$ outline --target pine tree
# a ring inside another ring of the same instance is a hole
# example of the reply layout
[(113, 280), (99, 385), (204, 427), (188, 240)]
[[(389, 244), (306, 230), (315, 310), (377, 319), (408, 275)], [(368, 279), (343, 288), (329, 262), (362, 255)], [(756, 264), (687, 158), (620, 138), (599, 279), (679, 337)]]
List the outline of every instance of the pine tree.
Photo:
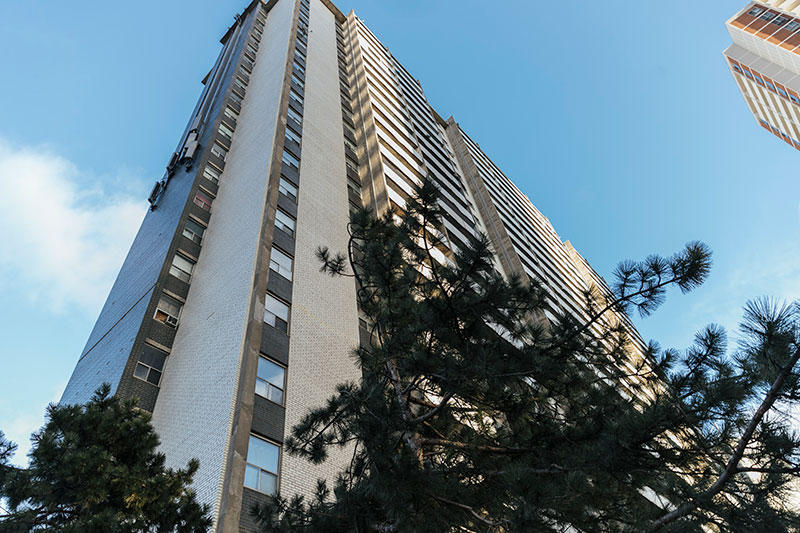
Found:
[(311, 411), (292, 431), (285, 450), (316, 463), (325, 461), (329, 447), (342, 446), (352, 449), (352, 460), (330, 489), (321, 481), (314, 499), (278, 497), (255, 511), (265, 532), (636, 531), (795, 531), (800, 523), (791, 503), (790, 482), (800, 468), (799, 441), (780, 410), (800, 397), (796, 364), (800, 355), (800, 323), (798, 307), (760, 300), (747, 304), (742, 329), (744, 340), (729, 353), (723, 329), (712, 325), (697, 335), (694, 345), (686, 351), (663, 350), (653, 342), (640, 355), (632, 355), (632, 338), (621, 313), (637, 311), (646, 316), (661, 304), (670, 285), (687, 293), (705, 280), (711, 267), (710, 250), (696, 241), (676, 255), (619, 264), (611, 290), (588, 290), (583, 318), (556, 310), (540, 280), (503, 279), (493, 268), (491, 250), (485, 237), (475, 238), (450, 261), (441, 262), (442, 219), (436, 186), (425, 180), (403, 212), (376, 217), (365, 210), (355, 214), (349, 227), (351, 237), (346, 256), (319, 249), (323, 272), (356, 277), (360, 309), (369, 320), (370, 340), (354, 352), (363, 374), (359, 383), (342, 383), (327, 404)]
[(156, 452), (158, 439), (150, 423), (150, 415), (136, 407), (135, 401), (123, 401), (110, 394), (110, 387), (104, 384), (86, 405), (49, 405), (45, 427), (33, 435), (28, 468), (19, 468), (9, 463), (16, 446), (0, 435), (0, 530), (16, 532), (46, 530), (69, 532), (206, 532), (211, 524), (207, 506), (199, 504), (189, 486), (198, 467), (197, 460), (190, 461), (186, 469), (166, 469), (164, 455)]

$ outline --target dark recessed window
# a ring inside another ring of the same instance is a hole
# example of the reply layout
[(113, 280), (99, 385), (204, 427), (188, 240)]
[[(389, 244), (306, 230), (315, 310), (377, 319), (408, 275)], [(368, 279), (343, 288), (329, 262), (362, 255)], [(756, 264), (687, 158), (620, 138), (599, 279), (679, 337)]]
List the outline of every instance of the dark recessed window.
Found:
[(285, 369), (281, 366), (264, 357), (259, 357), (255, 390), (255, 393), (263, 397), (280, 405), (283, 405), (283, 401), (285, 384)]
[(177, 327), (180, 310), (182, 306), (181, 302), (163, 293), (160, 298), (153, 318), (172, 327)]
[(283, 162), (299, 170), (300, 161), (295, 156), (288, 152), (289, 151), (283, 150), (282, 160)]
[(201, 244), (203, 235), (206, 228), (192, 219), (188, 219), (185, 226), (182, 234), (189, 239), (197, 244)]
[(771, 24), (781, 26), (785, 24), (790, 20), (786, 17), (782, 16), (777, 16), (777, 17), (771, 20)]
[(764, 10), (763, 8), (757, 7), (753, 7), (749, 12), (748, 10), (748, 15), (755, 16), (757, 16), (761, 14)]
[(770, 21), (776, 17), (777, 15), (776, 13), (766, 12), (760, 16), (761, 19), (766, 21)]
[(275, 226), (291, 236), (294, 236), (295, 224), (295, 219), (278, 208), (276, 212), (275, 221)]
[(292, 273), (293, 259), (278, 248), (273, 247), (271, 250), (270, 259), (270, 269), (290, 281), (292, 280)]
[(185, 282), (189, 283), (195, 263), (185, 258), (177, 253), (174, 257), (169, 270), (169, 273)]
[(279, 191), (296, 203), (298, 190), (296, 186), (295, 186), (283, 177), (281, 176), (279, 186)]
[(280, 447), (266, 440), (251, 434), (248, 449), (244, 486), (266, 494), (273, 495), (277, 493), (278, 470), (280, 451)]
[(195, 196), (193, 202), (201, 208), (206, 211), (211, 211), (212, 200), (206, 195), (202, 192), (198, 191)]
[(218, 184), (221, 174), (218, 170), (210, 166), (206, 166), (203, 172), (203, 176), (207, 179), (215, 184)]
[(289, 318), (289, 305), (279, 300), (268, 293), (266, 296), (265, 307), (265, 316), (264, 321), (269, 325), (288, 334)]
[(145, 344), (134, 372), (134, 376), (150, 383), (154, 385), (158, 385), (160, 381), (166, 359), (168, 354), (148, 344)]

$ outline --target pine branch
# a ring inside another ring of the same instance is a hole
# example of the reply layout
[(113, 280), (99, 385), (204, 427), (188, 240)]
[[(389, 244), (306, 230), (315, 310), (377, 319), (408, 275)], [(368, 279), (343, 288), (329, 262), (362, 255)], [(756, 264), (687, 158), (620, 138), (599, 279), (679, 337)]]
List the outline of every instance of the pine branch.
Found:
[(800, 348), (798, 348), (782, 371), (777, 377), (739, 440), (734, 452), (724, 469), (714, 484), (701, 494), (691, 500), (684, 503), (674, 510), (651, 522), (647, 531), (654, 531), (668, 524), (686, 516), (696, 509), (699, 501), (707, 501), (721, 491), (739, 468), (739, 464), (758, 426), (780, 396), (781, 388), (800, 358)]

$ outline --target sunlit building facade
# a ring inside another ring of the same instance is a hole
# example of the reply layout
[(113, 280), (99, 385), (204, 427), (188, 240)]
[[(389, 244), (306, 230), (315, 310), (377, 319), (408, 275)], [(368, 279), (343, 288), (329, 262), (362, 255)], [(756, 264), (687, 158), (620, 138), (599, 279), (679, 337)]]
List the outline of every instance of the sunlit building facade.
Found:
[(751, 3), (727, 21), (726, 25), (734, 43), (723, 51), (734, 79), (745, 100), (746, 104), (760, 126), (794, 148), (800, 150), (800, 0), (773, 0), (768, 2)]
[(445, 120), (429, 105), (421, 86), (354, 13), (345, 15), (327, 0), (255, 0), (238, 17), (222, 38), (222, 52), (204, 80), (203, 92), (163, 176), (153, 188), (147, 214), (61, 399), (67, 403), (86, 401), (101, 383), (110, 383), (116, 395), (139, 398), (140, 407), (150, 412), (170, 466), (183, 466), (193, 457), (201, 461), (194, 485), (200, 500), (212, 507), (215, 531), (254, 531), (251, 506), (278, 492), (287, 496), (313, 493), (318, 478), (332, 480), (350, 458), (349, 450), (334, 451), (327, 463), (317, 466), (283, 453), (282, 444), (291, 427), (311, 408), (323, 404), (340, 382), (357, 380), (360, 374), (350, 354), (363, 337), (353, 280), (321, 274), (315, 252), (320, 245), (343, 251), (349, 242), (346, 227), (351, 211), (365, 205), (380, 213), (401, 208), (423, 176), (432, 176), (441, 189), (446, 245), (438, 252), (443, 262), (478, 232), (489, 235), (501, 273), (541, 279), (551, 296), (549, 311), (583, 316), (585, 290), (605, 283), (569, 244), (562, 242), (549, 222), (452, 118)]

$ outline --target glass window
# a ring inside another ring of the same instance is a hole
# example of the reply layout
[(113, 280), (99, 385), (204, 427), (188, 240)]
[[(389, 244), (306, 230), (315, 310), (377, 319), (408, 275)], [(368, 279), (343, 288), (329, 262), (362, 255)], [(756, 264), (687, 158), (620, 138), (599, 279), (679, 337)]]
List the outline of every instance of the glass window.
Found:
[(757, 75), (754, 75), (754, 78), (756, 82), (763, 86), (764, 84), (763, 80)]
[(244, 93), (246, 90), (247, 85), (242, 79), (237, 76), (234, 80), (234, 86), (239, 89)]
[(231, 139), (233, 134), (233, 130), (225, 125), (225, 124), (220, 123), (218, 130), (219, 133), (229, 139)]
[(263, 357), (259, 357), (255, 393), (282, 406), (283, 401), (285, 382), (285, 369), (279, 365)]
[(771, 21), (772, 24), (780, 26), (784, 24), (790, 20), (786, 17), (782, 16), (778, 16), (772, 20)]
[(290, 257), (279, 249), (273, 247), (270, 256), (270, 269), (289, 280), (292, 281), (292, 265), (293, 261), (291, 257)]
[(293, 82), (294, 82), (302, 88), (304, 88), (304, 81), (299, 78), (295, 73), (293, 73), (291, 78)]
[(289, 306), (271, 295), (267, 293), (266, 297), (265, 308), (265, 322), (270, 325), (281, 331), (288, 333), (289, 317)]
[(276, 212), (275, 221), (275, 226), (288, 234), (288, 235), (293, 236), (295, 227), (295, 219), (278, 208)]
[(764, 11), (764, 9), (759, 7), (753, 7), (749, 12), (748, 10), (748, 15), (754, 16), (758, 16), (760, 14)]
[(346, 138), (344, 138), (344, 142), (345, 146), (349, 148), (352, 152), (356, 153), (357, 151), (356, 146)]
[(299, 169), (299, 165), (300, 163), (298, 159), (290, 153), (285, 150), (283, 152), (282, 161), (291, 166), (295, 168)]
[(778, 13), (765, 12), (759, 17), (762, 19), (766, 21), (770, 21), (776, 17)]
[(183, 235), (197, 244), (201, 244), (202, 238), (204, 233), (205, 227), (195, 221), (191, 219), (188, 219), (185, 226), (183, 231)]
[(281, 176), (279, 186), (279, 191), (288, 197), (296, 203), (298, 191), (297, 187)]
[(168, 354), (148, 344), (145, 344), (134, 372), (135, 377), (143, 380), (155, 385), (159, 384), (165, 362)]
[(224, 161), (227, 155), (228, 151), (224, 148), (218, 144), (216, 144), (216, 143), (212, 145), (211, 150), (212, 154), (216, 155)]
[(304, 67), (295, 59), (295, 60), (293, 63), (293, 67), (299, 71), (299, 72), (304, 73), (305, 71)]
[(206, 166), (203, 172), (203, 176), (210, 181), (218, 185), (221, 174), (218, 170), (210, 166)]
[(303, 97), (296, 93), (294, 90), (290, 89), (290, 91), (289, 95), (291, 99), (295, 101), (302, 106), (303, 104)]
[(172, 327), (176, 327), (178, 323), (178, 318), (182, 304), (181, 302), (163, 293), (159, 299), (154, 316), (155, 319)]
[(788, 24), (785, 29), (794, 32), (799, 29), (800, 29), (800, 21), (794, 20)]
[(744, 73), (748, 78), (752, 80), (753, 78), (751, 72), (746, 70)]
[(195, 263), (178, 254), (176, 254), (173, 259), (169, 272), (174, 276), (186, 282), (190, 281), (191, 276)]
[(800, 105), (800, 99), (797, 98), (799, 97), (790, 94), (789, 98), (795, 103), (795, 104)]
[(263, 493), (273, 495), (277, 493), (278, 468), (280, 452), (280, 447), (266, 440), (251, 434), (248, 449), (244, 486)]
[(286, 138), (291, 140), (296, 143), (299, 144), (301, 143), (301, 137), (289, 128), (285, 128), (285, 134)]
[(778, 88), (778, 93), (785, 98), (788, 98), (788, 93), (784, 90), (780, 88)]
[(767, 81), (766, 84), (769, 89), (773, 91), (777, 90), (776, 89), (774, 85), (771, 82)]
[(733, 65), (733, 67), (736, 71), (741, 73), (742, 71), (742, 69), (737, 65)]
[(350, 158), (346, 157), (345, 160), (347, 168), (348, 168), (355, 172), (356, 173), (358, 173), (358, 170), (357, 163), (353, 162)]
[(299, 125), (302, 125), (302, 116), (292, 109), (290, 107), (288, 110), (288, 117)]
[(195, 195), (193, 202), (197, 205), (203, 209), (207, 211), (211, 211), (211, 207), (212, 201), (208, 196), (199, 191)]
[(241, 106), (243, 102), (243, 99), (237, 94), (233, 92), (231, 92), (229, 96), (231, 100), (235, 102)]

